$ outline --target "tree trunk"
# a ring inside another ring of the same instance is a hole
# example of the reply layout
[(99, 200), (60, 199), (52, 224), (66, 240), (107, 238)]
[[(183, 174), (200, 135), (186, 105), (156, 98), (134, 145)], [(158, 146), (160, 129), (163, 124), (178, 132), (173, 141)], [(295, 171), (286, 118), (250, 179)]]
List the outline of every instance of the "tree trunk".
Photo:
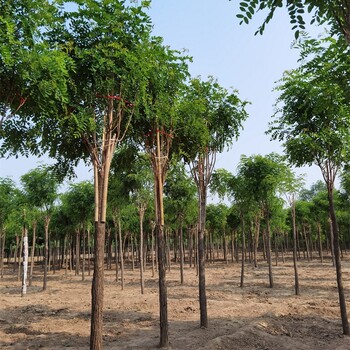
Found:
[(271, 235), (270, 228), (269, 214), (267, 211), (266, 216), (266, 223), (267, 227), (266, 234), (266, 252), (268, 265), (269, 271), (269, 287), (272, 288), (273, 288), (273, 275), (272, 270), (271, 251), (271, 240), (270, 233)]
[(329, 218), (329, 222), (330, 242), (330, 246), (332, 262), (333, 266), (336, 266), (335, 261), (335, 257), (334, 238), (333, 225), (331, 217), (331, 213), (329, 213), (330, 217)]
[(120, 261), (121, 279), (121, 288), (123, 291), (124, 287), (124, 259), (123, 246), (122, 235), (122, 231), (120, 215), (118, 215), (118, 226), (119, 244), (119, 253)]
[(309, 263), (310, 261), (310, 250), (309, 246), (308, 239), (306, 232), (306, 228), (304, 224), (302, 227), (302, 233), (304, 237), (306, 252), (306, 256)]
[(254, 246), (254, 267), (257, 268), (258, 266), (257, 260), (258, 250), (259, 241), (260, 231), (260, 214), (257, 214), (255, 218), (255, 229)]
[(22, 231), (21, 238), (19, 247), (18, 264), (18, 274), (17, 278), (19, 282), (21, 279), (21, 260), (23, 253), (23, 243), (24, 233), (22, 229)]
[(88, 274), (90, 277), (91, 271), (91, 253), (90, 236), (90, 227), (88, 227), (87, 232), (87, 239), (88, 255), (88, 262), (87, 266), (88, 270)]
[(295, 294), (298, 295), (300, 294), (299, 281), (298, 275), (297, 256), (297, 235), (296, 224), (296, 220), (295, 203), (294, 196), (293, 194), (292, 202), (292, 206), (291, 211), (292, 209), (292, 219), (293, 239), (293, 263), (294, 267), (295, 287)]
[(103, 307), (104, 285), (104, 254), (105, 232), (105, 222), (95, 222), (95, 235), (94, 258), (94, 271), (92, 283), (91, 325), (90, 340), (90, 350), (102, 350), (103, 320)]
[(191, 230), (193, 229), (189, 230), (189, 260), (190, 268), (192, 267), (193, 257), (193, 230)]
[(275, 266), (278, 266), (278, 250), (277, 235), (277, 231), (275, 231), (274, 238), (275, 255)]
[(68, 255), (67, 238), (67, 234), (65, 234), (64, 239), (64, 245), (63, 249), (64, 255), (65, 274), (67, 277), (68, 269)]
[(321, 230), (321, 226), (319, 222), (317, 222), (317, 232), (318, 238), (319, 250), (319, 254), (321, 262), (322, 264), (323, 262), (323, 252), (322, 247)]
[(44, 269), (43, 286), (43, 290), (44, 292), (47, 288), (47, 277), (48, 267), (49, 247), (49, 226), (51, 218), (48, 214), (46, 215), (45, 216), (45, 220), (44, 224), (45, 228), (45, 241), (44, 260)]
[(140, 278), (141, 294), (144, 294), (144, 268), (143, 263), (144, 251), (143, 253), (144, 244), (143, 235), (144, 237), (143, 230), (143, 220), (146, 208), (146, 205), (144, 204), (139, 204), (139, 211), (140, 231), (140, 244), (139, 248), (140, 254)]
[(334, 257), (336, 269), (337, 282), (339, 299), (340, 310), (344, 335), (350, 335), (350, 331), (347, 313), (346, 305), (345, 296), (342, 279), (342, 271), (340, 255), (340, 251), (339, 234), (334, 205), (333, 198), (333, 188), (332, 184), (328, 183), (327, 185), (328, 191), (328, 195), (330, 215), (333, 232), (334, 246)]
[(23, 232), (23, 264), (22, 283), (21, 296), (22, 296), (26, 295), (27, 289), (27, 282), (28, 262), (28, 232), (27, 228), (24, 223)]
[(0, 260), (0, 272), (1, 278), (3, 278), (4, 272), (4, 262), (5, 244), (6, 235), (5, 231), (3, 231), (1, 237), (2, 237), (0, 249), (1, 251), (0, 250), (1, 255)]
[(82, 250), (83, 248), (82, 267), (82, 281), (86, 280), (85, 279), (85, 273), (86, 257), (85, 251), (86, 249), (86, 232), (84, 226), (83, 228), (83, 245)]
[(35, 252), (36, 236), (37, 222), (34, 222), (33, 225), (33, 234), (32, 241), (31, 258), (31, 262), (29, 278), (29, 286), (33, 285), (32, 284), (33, 273), (34, 267), (34, 256)]
[(163, 225), (157, 225), (157, 230), (158, 252), (158, 262), (159, 284), (159, 294), (160, 316), (160, 347), (168, 347), (168, 324), (167, 301), (167, 295), (166, 272), (166, 256), (165, 252), (166, 250), (163, 229)]
[(154, 235), (155, 225), (156, 224), (152, 223), (151, 240), (151, 251), (152, 269), (152, 277), (154, 277), (155, 273), (155, 246)]
[(241, 215), (242, 231), (242, 253), (241, 270), (240, 287), (243, 288), (244, 284), (244, 278), (245, 260), (245, 230), (244, 219), (243, 215)]
[(184, 253), (183, 234), (183, 215), (181, 215), (180, 219), (179, 238), (179, 243), (180, 261), (180, 283), (183, 284), (184, 284)]
[(16, 270), (17, 264), (18, 253), (19, 239), (18, 235), (17, 236), (17, 233), (15, 237), (16, 243), (14, 251), (14, 259), (13, 272), (17, 271)]
[(117, 220), (113, 219), (114, 225), (114, 230), (115, 248), (115, 265), (116, 263), (115, 272), (115, 279), (117, 283), (118, 281), (118, 276), (119, 272), (118, 265), (119, 261), (118, 256), (118, 233), (116, 221)]
[(76, 234), (76, 238), (75, 259), (75, 275), (79, 275), (80, 271), (80, 231), (81, 230), (77, 229)]
[(199, 222), (198, 245), (198, 260), (199, 282), (199, 291), (200, 313), (200, 328), (208, 328), (207, 305), (206, 291), (205, 272), (205, 244), (204, 240), (205, 236), (206, 205), (206, 189), (205, 185), (201, 179), (199, 181), (203, 183), (199, 187)]

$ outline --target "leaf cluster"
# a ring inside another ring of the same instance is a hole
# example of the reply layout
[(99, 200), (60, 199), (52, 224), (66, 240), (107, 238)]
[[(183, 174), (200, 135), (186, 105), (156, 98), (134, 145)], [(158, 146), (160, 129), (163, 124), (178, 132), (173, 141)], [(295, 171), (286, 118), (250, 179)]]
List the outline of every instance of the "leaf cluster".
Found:
[(302, 44), (302, 57), (310, 59), (297, 69), (286, 73), (277, 88), (280, 94), (276, 104), (275, 120), (271, 123), (268, 132), (273, 138), (284, 142), (285, 151), (290, 162), (297, 166), (309, 165), (313, 163), (320, 165), (326, 161), (331, 163), (336, 168), (347, 162), (350, 149), (349, 129), (350, 125), (350, 110), (347, 73), (350, 67), (348, 49), (342, 40), (329, 39), (325, 42), (307, 41)]
[(236, 15), (240, 19), (240, 23), (249, 23), (254, 15), (259, 11), (265, 11), (267, 14), (262, 24), (256, 32), (255, 34), (263, 34), (267, 24), (269, 23), (274, 16), (277, 9), (284, 7), (287, 9), (290, 19), (290, 23), (297, 39), (301, 32), (305, 30), (305, 17), (309, 17), (311, 13), (311, 24), (315, 23), (322, 24), (326, 23), (330, 25), (333, 34), (344, 35), (349, 43), (349, 34), (350, 22), (348, 21), (350, 10), (346, 1), (340, 0), (268, 0), (242, 0), (239, 5), (240, 13)]

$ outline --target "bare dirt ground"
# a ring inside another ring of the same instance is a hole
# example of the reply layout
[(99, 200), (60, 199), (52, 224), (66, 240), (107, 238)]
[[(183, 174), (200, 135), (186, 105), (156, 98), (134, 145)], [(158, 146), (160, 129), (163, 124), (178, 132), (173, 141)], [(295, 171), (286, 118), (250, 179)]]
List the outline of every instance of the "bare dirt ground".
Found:
[[(292, 260), (273, 267), (275, 288), (268, 288), (268, 267), (262, 262), (257, 270), (247, 263), (244, 289), (239, 287), (240, 264), (217, 262), (206, 266), (209, 329), (200, 329), (197, 279), (195, 269), (185, 266), (185, 283), (181, 286), (178, 266), (174, 264), (167, 276), (170, 349), (234, 349), (246, 350), (250, 349), (273, 350), (289, 349), (298, 350), (315, 349), (350, 350), (350, 337), (343, 337), (334, 269), (329, 260), (322, 264), (316, 260), (309, 262), (302, 260), (299, 264), (301, 296), (294, 296)], [(38, 266), (32, 286), (25, 297), (20, 296), (20, 284), (11, 270), (7, 269), (6, 274), (0, 282), (0, 349), (89, 349), (91, 275), (84, 280), (70, 272), (66, 277), (63, 270), (54, 275), (50, 272), (47, 292), (42, 292), (41, 270)], [(156, 349), (159, 339), (157, 278), (152, 278), (150, 266), (146, 273), (146, 287), (144, 296), (140, 294), (139, 270), (132, 271), (128, 268), (125, 279), (125, 289), (121, 290), (120, 281), (115, 283), (115, 271), (106, 271), (104, 324), (104, 349)], [(343, 262), (343, 277), (349, 317), (350, 303), (350, 259), (349, 254)]]

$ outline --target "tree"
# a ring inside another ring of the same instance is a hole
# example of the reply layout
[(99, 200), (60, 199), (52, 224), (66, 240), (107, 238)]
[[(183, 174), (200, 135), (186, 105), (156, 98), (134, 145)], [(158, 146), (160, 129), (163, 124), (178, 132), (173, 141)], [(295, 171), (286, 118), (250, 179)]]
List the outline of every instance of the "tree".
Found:
[[(145, 78), (142, 66), (146, 60), (144, 55), (148, 48), (151, 26), (149, 18), (143, 11), (144, 3), (139, 6), (126, 6), (123, 0), (90, 0), (76, 2), (76, 6), (72, 11), (62, 4), (58, 11), (43, 33), (40, 43), (49, 48), (47, 53), (58, 56), (59, 60), (53, 61), (46, 59), (48, 67), (51, 63), (57, 71), (57, 79), (52, 79), (56, 84), (41, 91), (40, 100), (33, 98), (33, 109), (19, 109), (12, 118), (8, 118), (4, 126), (4, 142), (1, 147), (3, 151), (10, 154), (48, 152), (49, 156), (58, 160), (63, 175), (81, 160), (92, 164), (94, 171), (95, 199), (95, 255), (94, 274), (92, 286), (92, 307), (90, 347), (94, 349), (102, 349), (102, 319), (104, 283), (103, 278), (103, 252), (105, 236), (106, 211), (109, 171), (115, 148), (123, 141), (139, 99), (143, 95)], [(40, 67), (34, 71), (43, 74), (48, 70)]]
[(185, 160), (190, 166), (197, 187), (199, 211), (198, 236), (199, 276), (200, 326), (205, 329), (208, 325), (206, 292), (205, 283), (205, 269), (204, 240), (206, 213), (207, 190), (210, 182), (212, 173), (215, 165), (216, 155), (224, 150), (224, 148), (230, 146), (234, 140), (238, 138), (243, 121), (247, 118), (247, 114), (245, 110), (246, 101), (241, 101), (238, 96), (237, 91), (230, 92), (219, 85), (219, 84), (212, 76), (206, 81), (202, 81), (198, 78), (192, 79), (188, 85), (179, 112), (183, 119), (184, 131), (182, 140), (183, 144), (182, 148)]
[(14, 183), (11, 179), (7, 178), (0, 178), (0, 244), (0, 275), (3, 279), (4, 255), (5, 251), (6, 235), (6, 231), (5, 227), (9, 217), (15, 206), (14, 200), (17, 190)]
[(137, 207), (139, 219), (140, 237), (140, 242), (139, 246), (140, 254), (140, 272), (141, 294), (144, 294), (144, 219), (146, 210), (151, 200), (154, 183), (153, 175), (150, 167), (149, 160), (145, 154), (138, 154), (138, 155), (133, 163), (129, 164), (129, 173), (127, 176), (127, 180), (129, 183), (131, 198)]
[[(63, 54), (56, 50), (52, 50), (42, 41), (43, 28), (48, 26), (51, 22), (56, 9), (50, 1), (29, 1), (13, 0), (7, 1), (1, 0), (0, 5), (0, 26), (1, 30), (0, 37), (0, 136), (10, 140), (16, 152), (27, 154), (32, 153), (41, 153), (35, 142), (31, 142), (35, 136), (41, 136), (32, 126), (27, 126), (26, 130), (18, 126), (17, 135), (7, 133), (8, 123), (12, 123), (11, 119), (16, 117), (18, 113), (29, 115), (50, 110), (55, 107), (55, 103), (60, 103), (64, 101), (64, 95), (67, 88), (63, 82), (67, 72), (64, 63)], [(51, 93), (55, 94), (56, 102), (46, 98)], [(25, 136), (25, 140), (16, 140), (16, 137)]]
[(174, 220), (178, 223), (179, 235), (180, 264), (180, 281), (182, 285), (184, 282), (184, 249), (183, 228), (186, 216), (186, 212), (190, 211), (190, 209), (196, 190), (194, 183), (188, 175), (185, 169), (184, 164), (180, 163), (176, 163), (170, 170), (167, 179), (164, 190), (166, 196), (169, 200), (169, 204), (170, 210), (173, 214)]
[(294, 277), (295, 285), (294, 283), (295, 290), (295, 294), (298, 295), (300, 294), (299, 277), (298, 273), (297, 258), (297, 238), (296, 215), (296, 196), (299, 190), (303, 183), (302, 177), (297, 177), (288, 169), (286, 169), (286, 179), (283, 185), (285, 195), (287, 199), (288, 204), (290, 205), (292, 221), (293, 248), (293, 257)]
[(146, 92), (146, 97), (143, 101), (143, 105), (139, 115), (139, 123), (133, 125), (136, 142), (144, 148), (149, 157), (153, 171), (155, 196), (155, 211), (158, 252), (159, 294), (160, 318), (160, 347), (168, 346), (168, 321), (167, 302), (166, 263), (164, 229), (164, 210), (163, 199), (164, 185), (172, 156), (177, 152), (174, 141), (183, 135), (180, 124), (181, 118), (177, 112), (178, 101), (184, 87), (185, 80), (188, 75), (188, 57), (179, 52), (164, 46), (161, 38), (154, 38), (149, 47), (147, 72), (148, 78)]
[(89, 224), (93, 219), (94, 190), (93, 184), (88, 181), (83, 181), (85, 182), (75, 183), (70, 185), (68, 191), (63, 194), (62, 201), (63, 213), (69, 218), (72, 225), (77, 233), (76, 238), (76, 271), (79, 271), (80, 261), (80, 231), (83, 235), (83, 257), (82, 280), (85, 278), (85, 254), (86, 234)]
[(261, 212), (265, 220), (266, 228), (266, 250), (269, 269), (269, 285), (271, 289), (273, 286), (273, 279), (271, 259), (271, 242), (270, 238), (271, 234), (271, 218), (273, 214), (273, 209), (278, 191), (280, 190), (285, 178), (286, 166), (283, 161), (282, 157), (273, 153), (266, 156), (256, 155), (250, 157), (242, 156), (239, 164), (238, 171), (239, 176), (243, 178), (243, 183), (245, 187), (245, 193), (249, 193), (258, 210)]
[(269, 131), (273, 139), (278, 139), (282, 141), (287, 156), (290, 162), (297, 166), (309, 165), (315, 163), (320, 169), (327, 187), (330, 215), (334, 237), (334, 254), (336, 267), (340, 309), (344, 334), (350, 335), (342, 277), (340, 254), (339, 234), (333, 195), (336, 176), (341, 167), (349, 161), (350, 143), (350, 107), (345, 74), (350, 66), (349, 55), (344, 55), (344, 49), (348, 52), (348, 48), (344, 46), (344, 42), (328, 39), (329, 44), (325, 45), (315, 41), (306, 41), (302, 46), (302, 57), (312, 57), (298, 69), (288, 72), (282, 80), (278, 88), (280, 95), (276, 103), (278, 107), (275, 116), (275, 120), (271, 125)]
[(47, 275), (49, 251), (49, 227), (53, 208), (56, 198), (57, 200), (58, 181), (55, 175), (45, 166), (41, 166), (28, 172), (21, 177), (21, 181), (24, 191), (29, 203), (40, 210), (44, 218), (45, 238), (44, 263), (43, 291), (47, 289)]

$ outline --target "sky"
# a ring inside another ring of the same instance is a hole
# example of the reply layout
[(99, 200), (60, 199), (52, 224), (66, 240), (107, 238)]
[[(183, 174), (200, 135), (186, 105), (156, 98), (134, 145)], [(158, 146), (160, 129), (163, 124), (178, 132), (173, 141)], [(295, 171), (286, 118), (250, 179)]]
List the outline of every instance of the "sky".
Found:
[[(278, 95), (273, 89), (277, 86), (276, 82), (282, 77), (284, 71), (298, 67), (299, 51), (291, 48), (294, 37), (288, 17), (285, 9), (280, 9), (267, 27), (263, 35), (253, 35), (263, 20), (262, 14), (257, 14), (248, 25), (244, 24), (240, 25), (237, 17), (239, 0), (152, 0), (152, 5), (148, 12), (151, 17), (154, 28), (153, 33), (164, 38), (164, 44), (168, 45), (173, 49), (187, 49), (187, 54), (193, 57), (193, 61), (190, 65), (190, 72), (193, 77), (201, 76), (204, 81), (209, 76), (216, 77), (222, 87), (238, 89), (240, 99), (252, 102), (247, 108), (249, 116), (238, 139), (227, 152), (218, 155), (215, 168), (224, 168), (235, 174), (242, 153), (247, 156), (255, 154), (265, 155), (272, 152), (283, 153), (282, 145), (276, 141), (270, 141), (270, 137), (265, 133), (274, 110), (273, 106)], [(39, 159), (32, 157), (27, 159), (20, 157), (18, 158), (0, 159), (0, 177), (9, 177), (18, 183), (21, 176), (41, 163), (54, 163), (46, 158)], [(316, 181), (322, 179), (320, 171), (317, 167), (295, 169), (297, 174), (306, 174), (306, 187), (310, 187)], [(91, 170), (81, 165), (76, 170), (77, 182), (93, 178)], [(313, 37), (322, 32), (322, 28), (310, 27), (310, 31)]]

